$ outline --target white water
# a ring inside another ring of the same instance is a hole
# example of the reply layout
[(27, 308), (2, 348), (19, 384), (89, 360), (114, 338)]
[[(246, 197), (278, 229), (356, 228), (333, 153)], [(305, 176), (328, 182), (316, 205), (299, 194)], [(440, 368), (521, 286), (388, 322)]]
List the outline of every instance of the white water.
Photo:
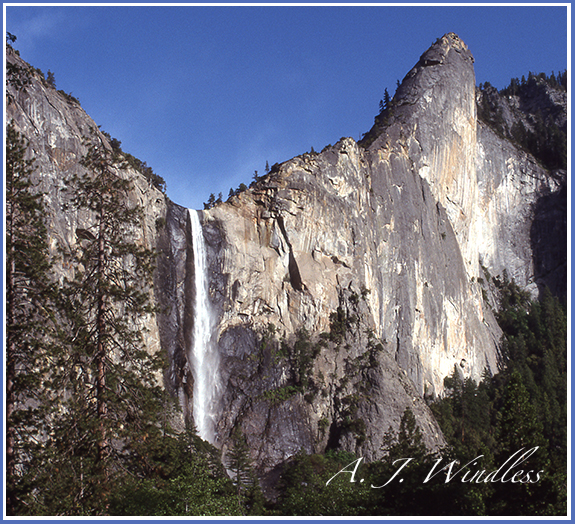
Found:
[(192, 338), (190, 346), (190, 359), (194, 378), (193, 397), (193, 416), (198, 435), (212, 444), (216, 440), (215, 427), (215, 417), (217, 413), (218, 394), (220, 389), (219, 366), (219, 357), (214, 339), (216, 321), (209, 298), (205, 247), (203, 234), (198, 212), (194, 210), (189, 210), (192, 236), (194, 261), (195, 298), (193, 306), (194, 320)]

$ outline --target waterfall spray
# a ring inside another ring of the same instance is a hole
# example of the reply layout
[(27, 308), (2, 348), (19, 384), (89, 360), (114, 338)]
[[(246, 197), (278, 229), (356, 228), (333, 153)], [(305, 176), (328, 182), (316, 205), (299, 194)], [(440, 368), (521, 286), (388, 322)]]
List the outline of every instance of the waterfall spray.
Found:
[(203, 233), (198, 211), (189, 210), (192, 236), (194, 261), (195, 298), (193, 307), (194, 319), (192, 338), (190, 346), (190, 359), (194, 378), (193, 399), (193, 416), (198, 434), (201, 438), (211, 443), (215, 442), (215, 417), (217, 413), (218, 394), (220, 389), (219, 368), (219, 357), (214, 339), (215, 334), (216, 320), (209, 300), (206, 255)]

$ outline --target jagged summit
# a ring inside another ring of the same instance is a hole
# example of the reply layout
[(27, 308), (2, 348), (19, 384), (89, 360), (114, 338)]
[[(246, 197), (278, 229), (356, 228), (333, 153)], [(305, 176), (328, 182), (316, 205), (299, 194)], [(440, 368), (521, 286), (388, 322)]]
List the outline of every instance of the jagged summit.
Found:
[(465, 60), (469, 60), (473, 63), (474, 59), (467, 45), (462, 41), (458, 35), (452, 32), (449, 32), (435, 42), (420, 58), (420, 63), (424, 66), (437, 65), (443, 63), (446, 59), (448, 53), (452, 50), (463, 55)]
[(381, 146), (381, 139), (377, 144), (373, 144), (389, 126), (396, 123), (406, 126), (414, 125), (417, 121), (437, 121), (436, 116), (447, 110), (447, 119), (454, 116), (452, 109), (456, 108), (468, 114), (470, 118), (475, 118), (470, 113), (475, 110), (475, 86), (474, 59), (466, 44), (454, 33), (448, 33), (436, 41), (426, 52), (422, 54), (419, 60), (407, 74), (400, 85), (387, 108), (375, 117), (374, 125), (359, 143), (365, 148), (372, 146), (375, 150)]
[[(485, 368), (496, 373), (500, 331), (488, 300), (490, 277), (506, 273), (524, 288), (537, 286), (538, 259), (546, 247), (539, 237), (559, 245), (565, 238), (549, 208), (560, 188), (558, 182), (530, 156), (477, 120), (473, 55), (456, 34), (450, 32), (436, 41), (410, 70), (387, 109), (359, 146), (350, 138), (277, 165), (265, 182), (199, 214), (206, 248), (206, 277), (217, 320), (214, 336), (221, 360), (222, 408), (216, 421), (217, 444), (224, 453), (232, 446), (235, 427), (242, 430), (260, 475), (266, 475), (301, 450), (311, 453), (340, 448), (370, 459), (381, 457), (381, 445), (390, 426), (395, 431), (406, 408), (411, 408), (430, 448), (444, 441), (423, 397), (442, 393), (444, 378), (457, 369), (465, 376), (479, 380)], [(159, 309), (149, 326), (148, 348), (160, 343), (167, 356), (166, 387), (180, 400), (189, 422), (193, 420), (193, 363), (190, 358), (195, 271), (189, 211), (170, 201), (133, 170), (122, 174), (136, 181), (134, 196), (146, 209), (144, 224), (137, 237), (160, 253), (154, 290)], [(76, 243), (76, 233), (90, 226), (90, 217), (63, 212), (60, 189), (64, 177), (83, 172), (80, 161), (86, 150), (80, 138), (95, 124), (76, 103), (34, 77), (25, 91), (9, 86), (14, 102), (7, 107), (7, 116), (30, 141), (42, 190), (47, 194), (49, 243), (54, 246)], [(63, 279), (71, 269), (63, 263), (54, 269)], [(546, 270), (547, 258), (538, 265)]]

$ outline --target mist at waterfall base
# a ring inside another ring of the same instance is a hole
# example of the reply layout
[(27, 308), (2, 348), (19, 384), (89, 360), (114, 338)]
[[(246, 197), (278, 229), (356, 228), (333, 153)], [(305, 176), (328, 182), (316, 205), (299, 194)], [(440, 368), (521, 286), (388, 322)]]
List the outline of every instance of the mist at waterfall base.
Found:
[(205, 242), (199, 216), (199, 211), (189, 210), (193, 246), (194, 268), (194, 287), (193, 313), (194, 323), (189, 348), (189, 358), (194, 379), (193, 396), (193, 417), (198, 435), (203, 439), (213, 444), (216, 440), (216, 421), (218, 398), (221, 387), (219, 375), (219, 357), (214, 337), (216, 321), (209, 298)]

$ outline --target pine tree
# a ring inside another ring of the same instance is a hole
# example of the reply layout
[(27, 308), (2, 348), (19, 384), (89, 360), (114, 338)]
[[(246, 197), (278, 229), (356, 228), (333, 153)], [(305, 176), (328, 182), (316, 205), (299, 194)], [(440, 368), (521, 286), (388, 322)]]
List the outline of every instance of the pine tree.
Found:
[[(136, 240), (142, 217), (142, 208), (130, 203), (131, 182), (120, 177), (118, 170), (123, 167), (121, 156), (93, 137), (82, 163), (87, 171), (84, 175), (71, 177), (67, 184), (70, 197), (66, 209), (90, 216), (88, 227), (76, 230), (77, 242), (66, 256), (74, 261), (74, 278), (66, 281), (62, 293), (67, 325), (62, 332), (62, 343), (66, 350), (60, 358), (54, 378), (54, 385), (67, 393), (50, 444), (58, 477), (57, 485), (44, 496), (56, 504), (56, 511), (69, 514), (106, 514), (114, 482), (122, 471), (146, 471), (146, 446), (162, 435), (169, 403), (160, 382), (163, 360), (159, 353), (151, 354), (144, 344), (145, 321), (154, 310), (151, 302), (150, 289), (155, 254)], [(65, 487), (59, 499), (53, 498)]]
[(53, 72), (49, 70), (48, 71), (46, 76), (46, 80), (49, 85), (54, 88), (56, 88), (55, 76)]
[(216, 203), (216, 198), (214, 193), (211, 193), (207, 202), (204, 203), (204, 210), (206, 210), (212, 208)]
[[(371, 514), (400, 515), (435, 515), (444, 514), (441, 507), (442, 493), (433, 491), (438, 488), (443, 489), (442, 479), (438, 482), (424, 484), (423, 480), (431, 469), (434, 457), (426, 448), (423, 439), (423, 434), (418, 425), (413, 411), (408, 406), (403, 413), (397, 434), (390, 429), (384, 436), (382, 449), (387, 453), (382, 461), (375, 462), (370, 465), (370, 471), (373, 476), (375, 489), (371, 490), (370, 498)], [(404, 467), (393, 482), (386, 484), (403, 465)]]
[(251, 480), (251, 464), (249, 456), (249, 448), (245, 436), (237, 426), (233, 436), (233, 445), (229, 452), (228, 461), (228, 467), (235, 475), (234, 482), (239, 490), (242, 484), (248, 484)]
[(390, 96), (387, 88), (385, 88), (384, 92), (384, 96), (383, 100), (384, 110), (386, 110), (390, 108), (391, 101), (391, 97)]
[(420, 459), (427, 454), (427, 450), (423, 442), (423, 435), (421, 430), (418, 426), (414, 413), (410, 408), (406, 408), (402, 416), (397, 436), (394, 436), (393, 433), (388, 432), (384, 438), (384, 447), (386, 444), (390, 447), (388, 449), (389, 457), (393, 460), (408, 457), (416, 459)]
[[(26, 88), (31, 84), (31, 70), (27, 67), (22, 67), (9, 61), (6, 61), (6, 77), (7, 87), (11, 88), (14, 90), (26, 93)], [(7, 33), (6, 49), (14, 53), (12, 45), (16, 40), (16, 36), (8, 32)], [(6, 93), (6, 97), (7, 105), (10, 105), (14, 100), (14, 95), (7, 90)]]
[[(515, 481), (503, 483), (495, 490), (491, 502), (492, 513), (503, 515), (536, 515), (545, 514), (550, 510), (553, 515), (552, 505), (556, 503), (559, 495), (554, 485), (555, 477), (549, 465), (547, 443), (543, 436), (543, 427), (537, 415), (536, 408), (519, 373), (515, 368), (511, 373), (505, 392), (504, 400), (497, 429), (499, 447), (497, 461), (502, 464), (516, 453), (515, 460), (525, 454), (526, 458), (521, 461), (520, 467), (513, 470), (511, 474), (519, 475)], [(527, 471), (530, 475), (530, 482), (525, 481)]]
[(28, 143), (16, 130), (12, 121), (7, 128), (6, 151), (6, 459), (7, 485), (7, 510), (9, 514), (15, 512), (17, 505), (17, 488), (29, 461), (29, 455), (38, 442), (44, 404), (42, 399), (44, 374), (49, 366), (45, 340), (50, 315), (48, 311), (52, 290), (48, 277), (50, 267), (42, 194), (34, 192), (31, 176), (34, 171), (34, 159), (26, 159)]
[(228, 469), (234, 473), (233, 481), (237, 489), (238, 501), (239, 505), (242, 501), (242, 495), (246, 488), (254, 484), (254, 478), (249, 455), (249, 448), (246, 439), (239, 426), (236, 426), (233, 437), (233, 444), (229, 452), (227, 459)]

